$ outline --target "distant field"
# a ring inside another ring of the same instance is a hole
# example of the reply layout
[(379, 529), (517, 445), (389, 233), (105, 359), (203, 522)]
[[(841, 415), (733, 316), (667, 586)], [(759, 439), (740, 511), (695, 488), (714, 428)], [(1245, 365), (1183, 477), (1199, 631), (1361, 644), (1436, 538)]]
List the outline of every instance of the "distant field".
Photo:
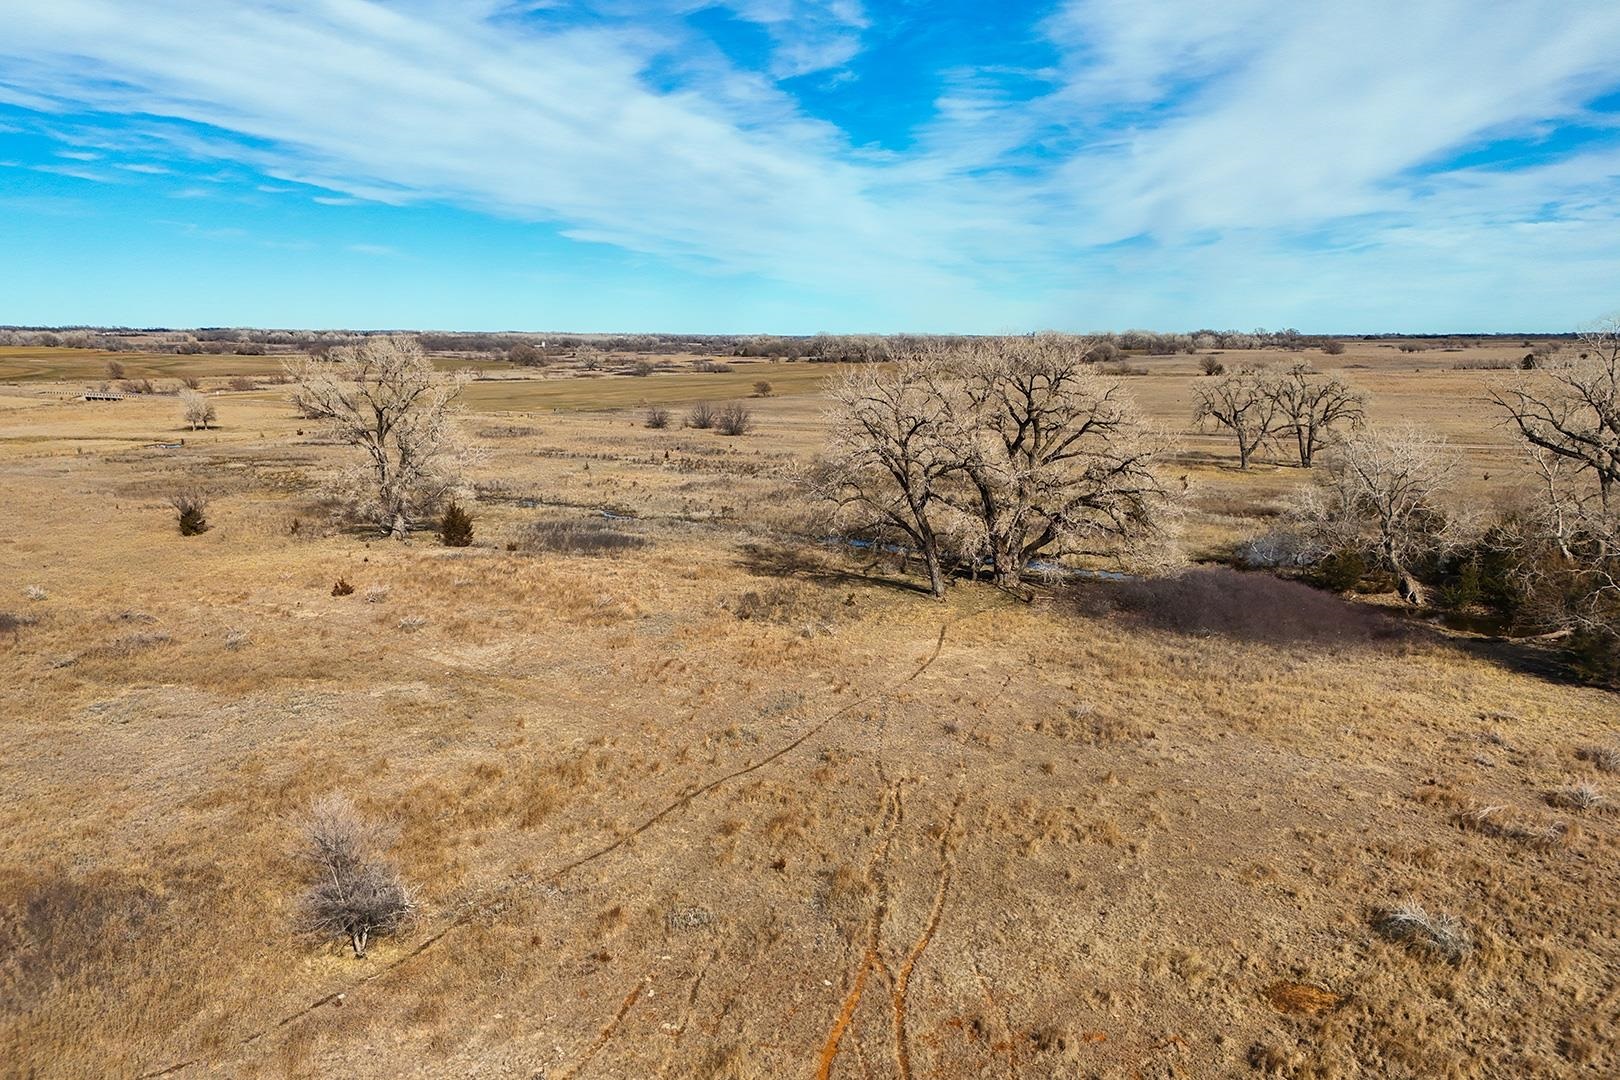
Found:
[[(127, 378), (225, 378), (237, 376), (266, 376), (280, 373), (285, 355), (252, 356), (208, 354), (183, 355), (145, 352), (121, 352), (87, 349), (0, 346), (0, 382), (101, 381), (107, 378), (106, 368), (109, 360), (121, 364)], [(479, 370), (512, 370), (510, 365), (500, 361), (471, 361), (464, 358), (436, 358), (437, 365), (446, 370), (469, 367)]]
[(463, 398), (471, 411), (560, 409), (575, 410), (632, 408), (644, 404), (677, 404), (708, 400), (718, 401), (750, 397), (758, 380), (771, 382), (773, 396), (795, 396), (815, 394), (844, 366), (825, 364), (780, 364), (730, 361), (736, 370), (726, 373), (666, 373), (641, 377), (609, 374), (522, 380), (490, 380), (474, 382), (463, 391)]

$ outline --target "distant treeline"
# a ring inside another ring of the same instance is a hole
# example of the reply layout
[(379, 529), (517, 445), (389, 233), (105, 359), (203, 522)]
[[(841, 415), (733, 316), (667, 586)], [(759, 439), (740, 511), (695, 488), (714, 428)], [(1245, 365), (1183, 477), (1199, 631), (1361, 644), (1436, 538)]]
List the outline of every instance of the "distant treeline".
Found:
[[(880, 360), (953, 335), (886, 335), (864, 334), (754, 335), (610, 334), (422, 331), (412, 332), (429, 352), (509, 357), (521, 363), (544, 363), (550, 358), (585, 351), (639, 354), (683, 353), (836, 362), (867, 362)], [(324, 353), (336, 346), (355, 343), (373, 334), (403, 331), (298, 330), (241, 328), (165, 328), (0, 326), (0, 346), (60, 347), (123, 351), (153, 351), (255, 355), (286, 352)], [(1104, 361), (1128, 355), (1173, 355), (1225, 350), (1272, 348), (1293, 351), (1344, 341), (1404, 342), (1403, 350), (1461, 348), (1469, 345), (1573, 339), (1573, 334), (1511, 334), (1437, 335), (1433, 334), (1307, 335), (1294, 329), (1245, 331), (1202, 329), (1180, 333), (1133, 330), (1088, 335), (1095, 359)]]

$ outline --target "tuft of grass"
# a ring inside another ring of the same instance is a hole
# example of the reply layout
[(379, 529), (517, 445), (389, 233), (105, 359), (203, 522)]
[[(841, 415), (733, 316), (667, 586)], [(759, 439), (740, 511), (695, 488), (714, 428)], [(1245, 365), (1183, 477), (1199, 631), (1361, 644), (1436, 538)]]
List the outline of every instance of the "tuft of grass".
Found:
[(354, 586), (346, 581), (346, 579), (340, 577), (334, 584), (331, 591), (331, 595), (335, 597), (347, 596), (353, 594), (355, 590)]
[(1588, 746), (1577, 749), (1577, 757), (1589, 763), (1602, 772), (1620, 773), (1620, 746), (1609, 745), (1605, 746)]
[(1587, 810), (1595, 808), (1607, 800), (1590, 782), (1577, 782), (1550, 793), (1547, 798), (1548, 803), (1556, 807), (1573, 810)]
[(25, 597), (31, 601), (42, 601), (47, 599), (49, 594), (41, 587), (35, 584), (30, 584), (24, 590)]
[(1404, 905), (1376, 912), (1374, 919), (1374, 928), (1389, 940), (1402, 943), (1452, 963), (1460, 962), (1473, 948), (1472, 938), (1465, 926), (1455, 917), (1444, 914), (1431, 915), (1420, 905)]

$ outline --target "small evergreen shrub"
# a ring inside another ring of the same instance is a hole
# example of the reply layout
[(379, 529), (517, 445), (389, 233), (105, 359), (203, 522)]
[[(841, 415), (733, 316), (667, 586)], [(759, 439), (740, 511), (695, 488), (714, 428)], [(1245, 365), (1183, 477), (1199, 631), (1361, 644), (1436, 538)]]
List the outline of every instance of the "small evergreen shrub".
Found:
[(440, 537), (445, 547), (465, 547), (471, 544), (474, 532), (472, 516), (458, 503), (452, 500), (446, 508), (441, 520)]

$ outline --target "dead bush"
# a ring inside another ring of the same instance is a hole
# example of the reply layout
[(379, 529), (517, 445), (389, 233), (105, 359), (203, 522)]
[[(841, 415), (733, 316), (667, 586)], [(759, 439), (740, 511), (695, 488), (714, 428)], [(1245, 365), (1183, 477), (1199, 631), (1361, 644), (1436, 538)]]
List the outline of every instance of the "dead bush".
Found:
[(194, 489), (176, 492), (170, 496), (169, 503), (176, 513), (178, 529), (182, 536), (195, 536), (207, 531), (210, 527), (206, 515), (209, 500), (206, 494)]
[(258, 380), (250, 377), (242, 376), (231, 377), (228, 383), (229, 388), (234, 391), (252, 391), (260, 389), (260, 384)]
[(1331, 644), (1388, 641), (1402, 636), (1401, 626), (1385, 616), (1296, 582), (1282, 580), (1263, 573), (1246, 573), (1220, 567), (1191, 570), (1176, 576), (1091, 584), (1077, 587), (1084, 601), (1094, 605), (1098, 596), (1111, 608), (1156, 628), (1190, 636), (1216, 636), (1274, 644), (1309, 643)]
[(345, 796), (333, 794), (313, 804), (303, 827), (304, 840), (303, 857), (314, 878), (303, 896), (300, 913), (302, 929), (322, 939), (347, 939), (357, 958), (364, 958), (370, 938), (399, 931), (414, 913), (416, 904), (394, 865), (382, 855), (388, 844), (381, 828), (363, 818)]
[(648, 408), (645, 414), (645, 426), (650, 429), (664, 429), (668, 427), (671, 419), (670, 410), (661, 406), (653, 406)]
[(1559, 808), (1584, 811), (1598, 807), (1607, 800), (1590, 782), (1578, 782), (1552, 792), (1547, 797), (1547, 802), (1551, 805)]
[(9, 612), (0, 612), (0, 634), (10, 633), (15, 641), (20, 639), (20, 629), (25, 626), (31, 625), (34, 621), (31, 617)]
[(566, 554), (597, 555), (613, 554), (646, 547), (648, 541), (643, 537), (616, 529), (610, 522), (604, 520), (564, 521), (537, 521), (529, 526), (519, 541), (520, 550)]
[(716, 412), (713, 406), (708, 402), (698, 402), (689, 409), (685, 419), (687, 426), (698, 429), (708, 430), (714, 426), (716, 418)]
[(722, 408), (715, 416), (714, 425), (719, 434), (726, 436), (740, 436), (746, 434), (752, 427), (751, 411), (737, 403), (731, 403)]

